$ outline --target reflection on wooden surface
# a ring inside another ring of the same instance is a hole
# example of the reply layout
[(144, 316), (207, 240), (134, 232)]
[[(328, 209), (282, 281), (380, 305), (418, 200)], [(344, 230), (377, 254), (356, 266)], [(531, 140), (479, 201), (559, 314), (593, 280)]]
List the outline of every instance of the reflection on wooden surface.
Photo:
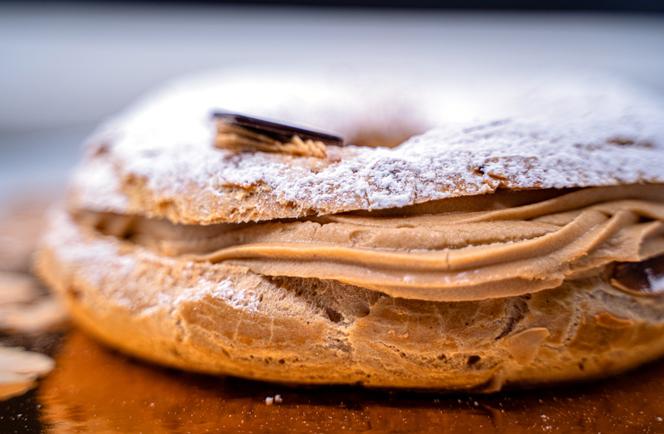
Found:
[[(352, 388), (318, 388), (298, 389), (277, 385), (193, 375), (146, 365), (105, 349), (75, 330), (66, 339), (56, 359), (57, 368), (44, 382), (39, 391), (44, 427), (51, 432), (69, 432), (80, 430), (95, 432), (303, 432), (335, 433), (342, 432), (520, 433), (545, 432), (664, 432), (664, 401), (661, 396), (664, 385), (664, 361), (642, 368), (637, 372), (600, 382), (561, 388), (487, 396), (437, 395), (407, 392), (369, 391)], [(265, 398), (278, 394), (284, 398), (281, 404), (266, 405)]]

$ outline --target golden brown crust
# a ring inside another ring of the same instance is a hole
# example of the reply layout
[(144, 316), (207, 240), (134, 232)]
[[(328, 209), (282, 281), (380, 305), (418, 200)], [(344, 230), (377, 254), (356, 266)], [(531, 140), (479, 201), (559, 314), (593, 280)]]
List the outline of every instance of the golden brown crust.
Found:
[(116, 348), (160, 363), (197, 371), (292, 383), (359, 383), (373, 387), (443, 388), (494, 391), (506, 385), (532, 384), (602, 376), (628, 369), (664, 353), (664, 307), (658, 299), (632, 296), (615, 290), (599, 278), (569, 281), (560, 287), (528, 296), (469, 302), (432, 302), (397, 299), (369, 290), (315, 280), (261, 277), (241, 268), (215, 264), (198, 264), (157, 256), (144, 249), (81, 230), (62, 215), (54, 219), (53, 236), (47, 239), (37, 259), (39, 274), (66, 299), (75, 320), (88, 331)]
[[(69, 198), (70, 211), (165, 218), (173, 223), (203, 225), (325, 216), (350, 211), (394, 210), (409, 206), (421, 211), (439, 200), (487, 194), (503, 190), (534, 190), (664, 183), (664, 110), (650, 98), (615, 83), (542, 83), (526, 95), (512, 95), (497, 111), (452, 122), (446, 117), (469, 99), (448, 100), (445, 91), (432, 85), (413, 95), (416, 117), (402, 124), (410, 107), (384, 113), (385, 101), (398, 101), (403, 92), (376, 99), (358, 97), (357, 88), (284, 84), (271, 78), (260, 85), (249, 75), (236, 82), (223, 77), (204, 83), (186, 83), (157, 95), (102, 128), (90, 140), (90, 152), (76, 174)], [(624, 370), (664, 353), (664, 307), (658, 297), (641, 297), (611, 288), (602, 274), (567, 273), (523, 276), (531, 281), (549, 279), (550, 285), (467, 297), (416, 299), (361, 280), (344, 280), (317, 272), (308, 274), (259, 269), (255, 259), (239, 258), (214, 264), (211, 258), (170, 257), (76, 225), (62, 212), (53, 217), (53, 225), (38, 258), (39, 273), (66, 298), (75, 320), (91, 333), (119, 349), (165, 364), (203, 372), (295, 383), (359, 383), (371, 386), (498, 390), (504, 385), (538, 383), (592, 377)], [(349, 141), (375, 131), (387, 138), (385, 147), (327, 146), (320, 158), (244, 149), (240, 152), (216, 148), (211, 114), (219, 104), (261, 116), (336, 130)], [(568, 239), (611, 240), (603, 229), (594, 234), (580, 226)], [(396, 138), (411, 134), (410, 124), (433, 130), (396, 145)], [(611, 230), (640, 217), (622, 214), (606, 225)], [(570, 258), (541, 254), (541, 261), (568, 265)], [(571, 256), (593, 262), (586, 250), (578, 248)], [(606, 218), (601, 211), (593, 211), (587, 226)], [(641, 254), (624, 258), (606, 254), (606, 260), (641, 260)], [(398, 278), (414, 287), (410, 277), (397, 271)], [(289, 104), (295, 96), (308, 103), (300, 106)], [(492, 100), (482, 92), (475, 102)]]
[[(447, 116), (460, 105), (486, 104), (489, 94), (449, 97), (442, 83), (429, 83), (415, 98), (413, 106), (385, 113), (384, 99), (364, 99), (360, 90), (344, 82), (321, 93), (321, 82), (311, 88), (300, 84), (285, 89), (281, 80), (267, 81), (259, 92), (250, 73), (239, 80), (221, 76), (205, 84), (195, 81), (166, 90), (100, 129), (90, 140), (90, 153), (79, 169), (70, 197), (71, 207), (166, 218), (175, 223), (198, 224), (256, 221), (333, 214), (348, 211), (396, 208), (441, 199), (490, 193), (500, 189), (515, 190), (619, 185), (629, 183), (664, 183), (664, 128), (662, 107), (652, 98), (613, 82), (567, 82), (561, 79), (537, 84), (527, 95), (511, 95), (498, 111), (453, 124)], [(220, 105), (237, 110), (247, 105), (259, 114), (285, 121), (301, 121), (325, 129), (337, 130), (351, 144), (363, 144), (353, 138), (380, 133), (386, 147), (326, 146), (325, 159), (261, 152), (237, 152), (214, 148), (215, 130), (210, 115)], [(401, 93), (383, 95), (393, 104), (406, 97)], [(293, 106), (292, 101), (299, 98), (310, 103), (304, 107)], [(552, 83), (568, 90), (559, 94), (551, 90)], [(410, 125), (418, 125), (417, 132), (426, 134), (405, 139), (416, 131)], [(471, 91), (454, 82), (455, 90)], [(412, 112), (417, 114), (415, 122), (407, 122)], [(381, 90), (375, 84), (362, 91)], [(342, 94), (349, 98), (334, 98)]]

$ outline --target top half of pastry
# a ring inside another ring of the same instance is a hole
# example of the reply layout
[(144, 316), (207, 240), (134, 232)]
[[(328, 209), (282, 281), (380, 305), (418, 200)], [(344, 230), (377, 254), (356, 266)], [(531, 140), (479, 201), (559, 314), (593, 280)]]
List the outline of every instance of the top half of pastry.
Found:
[[(387, 83), (348, 77), (343, 79), (248, 74), (215, 76), (173, 84), (110, 122), (91, 137), (88, 151), (73, 180), (68, 212), (80, 232), (96, 238), (103, 235), (127, 248), (175, 259), (178, 263), (229, 264), (245, 267), (260, 275), (337, 281), (397, 297), (433, 301), (475, 300), (518, 295), (560, 286), (563, 281), (607, 273), (614, 264), (657, 259), (650, 272), (661, 265), (664, 252), (664, 111), (656, 97), (611, 80), (554, 78), (497, 84), (432, 81), (420, 84)], [(638, 281), (632, 287), (651, 287), (650, 282)]]
[[(73, 180), (69, 204), (72, 209), (165, 219), (177, 224), (203, 225), (306, 218), (356, 211), (372, 211), (407, 207), (452, 198), (485, 195), (497, 192), (664, 183), (664, 107), (655, 96), (621, 82), (590, 77), (570, 79), (554, 77), (497, 82), (458, 80), (416, 82), (375, 80), (369, 77), (311, 76), (243, 72), (211, 75), (175, 82), (143, 100), (98, 129), (88, 141), (88, 151)], [(282, 149), (226, 148), (215, 145), (219, 131), (212, 114), (223, 110), (334, 132), (345, 140), (343, 144), (324, 144), (322, 153), (294, 153)]]

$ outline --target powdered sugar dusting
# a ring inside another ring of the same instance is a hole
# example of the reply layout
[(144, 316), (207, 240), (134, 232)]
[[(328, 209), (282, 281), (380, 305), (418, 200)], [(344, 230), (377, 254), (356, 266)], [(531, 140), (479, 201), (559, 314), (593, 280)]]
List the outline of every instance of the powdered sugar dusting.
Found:
[(651, 291), (657, 293), (664, 293), (664, 274), (657, 274), (647, 267), (646, 271), (646, 275), (648, 280), (649, 286)]
[[(362, 82), (356, 79), (266, 76), (243, 73), (237, 76), (213, 76), (198, 80), (179, 82), (149, 98), (100, 129), (90, 143), (110, 142), (109, 154), (87, 160), (75, 181), (76, 189), (84, 191), (81, 207), (142, 212), (124, 203), (119, 185), (128, 176), (143, 177), (154, 196), (183, 204), (182, 192), (190, 192), (185, 201), (193, 201), (202, 221), (225, 221), (225, 215), (209, 204), (213, 198), (224, 201), (227, 186), (265, 186), (267, 192), (258, 206), (273, 209), (283, 203), (295, 203), (319, 213), (396, 207), (455, 196), (487, 193), (499, 188), (536, 188), (614, 185), (619, 183), (664, 182), (664, 111), (660, 101), (621, 82), (593, 77), (583, 79), (545, 78), (467, 86), (460, 82), (429, 82), (422, 86)], [(311, 160), (261, 153), (232, 154), (212, 147), (213, 128), (209, 112), (220, 108), (261, 115), (339, 132), (348, 137), (362, 129), (388, 131), (406, 114), (431, 130), (392, 149), (349, 146), (335, 152), (341, 161), (328, 161), (313, 170)], [(86, 174), (96, 170), (98, 181)], [(286, 212), (281, 217), (294, 217)]]
[(127, 199), (121, 192), (121, 180), (115, 173), (112, 166), (108, 160), (98, 159), (92, 159), (76, 171), (73, 182), (77, 186), (76, 192), (79, 196), (79, 200), (84, 203), (97, 203), (101, 205), (98, 209), (106, 211), (122, 212), (127, 209), (128, 203)]
[(259, 298), (255, 292), (238, 290), (230, 279), (226, 279), (216, 282), (202, 278), (196, 282), (196, 286), (185, 290), (173, 300), (176, 306), (184, 302), (189, 302), (201, 300), (207, 298), (218, 299), (235, 308), (246, 310), (252, 312), (257, 312), (259, 304)]
[(47, 219), (52, 227), (57, 227), (58, 230), (47, 230), (42, 242), (48, 245), (58, 247), (58, 254), (63, 262), (74, 264), (83, 264), (87, 262), (95, 262), (108, 265), (100, 267), (81, 267), (77, 270), (88, 283), (94, 286), (100, 286), (105, 279), (114, 274), (121, 275), (126, 275), (132, 272), (135, 267), (135, 260), (129, 256), (119, 254), (117, 243), (110, 242), (106, 243), (102, 242), (94, 243), (72, 242), (72, 240), (80, 240), (81, 236), (75, 227), (71, 224), (68, 216), (59, 210), (51, 210)]

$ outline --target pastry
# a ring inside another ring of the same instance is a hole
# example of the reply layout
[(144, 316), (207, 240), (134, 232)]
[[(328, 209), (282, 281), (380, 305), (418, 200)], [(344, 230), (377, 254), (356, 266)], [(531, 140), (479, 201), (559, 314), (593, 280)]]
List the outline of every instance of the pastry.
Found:
[(520, 386), (598, 377), (626, 370), (664, 354), (664, 110), (655, 97), (615, 81), (547, 79), (511, 92), (490, 93), (491, 84), (463, 95), (458, 84), (430, 82), (407, 88), (349, 79), (272, 77), (224, 74), (174, 83), (102, 126), (88, 141), (86, 156), (74, 175), (66, 205), (53, 211), (36, 260), (39, 273), (65, 300), (76, 323), (93, 336), (127, 353), (162, 364), (200, 372), (298, 384), (359, 384), (367, 386), (496, 391), (505, 386)]

